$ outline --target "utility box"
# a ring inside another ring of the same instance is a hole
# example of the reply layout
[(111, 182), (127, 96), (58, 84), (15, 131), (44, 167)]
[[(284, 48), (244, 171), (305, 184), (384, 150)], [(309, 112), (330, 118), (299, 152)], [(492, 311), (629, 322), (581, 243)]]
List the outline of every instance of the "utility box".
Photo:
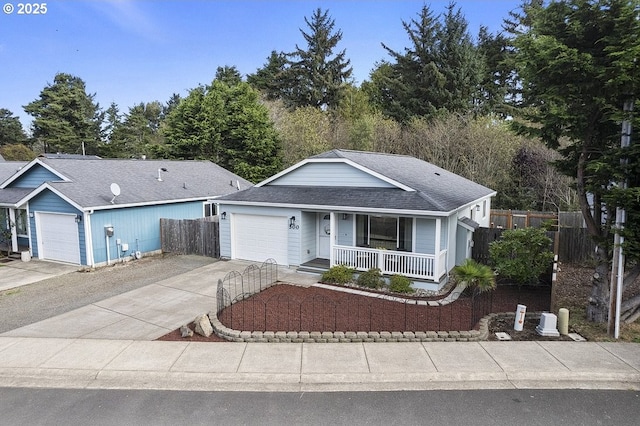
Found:
[(557, 329), (557, 316), (554, 314), (545, 312), (541, 314), (540, 322), (536, 329), (537, 333), (542, 336), (552, 336), (557, 337), (560, 335)]
[(114, 227), (110, 225), (106, 225), (104, 229), (105, 229), (105, 235), (108, 237), (113, 237), (114, 233)]

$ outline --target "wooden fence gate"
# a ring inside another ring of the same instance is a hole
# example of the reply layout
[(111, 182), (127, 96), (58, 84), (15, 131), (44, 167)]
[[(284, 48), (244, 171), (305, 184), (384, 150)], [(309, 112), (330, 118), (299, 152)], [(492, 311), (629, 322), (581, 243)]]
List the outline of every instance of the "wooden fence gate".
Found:
[(162, 252), (180, 254), (193, 254), (210, 257), (218, 258), (220, 255), (220, 249), (218, 235), (219, 222), (205, 219), (196, 219), (190, 220), (160, 219), (160, 224), (161, 246)]

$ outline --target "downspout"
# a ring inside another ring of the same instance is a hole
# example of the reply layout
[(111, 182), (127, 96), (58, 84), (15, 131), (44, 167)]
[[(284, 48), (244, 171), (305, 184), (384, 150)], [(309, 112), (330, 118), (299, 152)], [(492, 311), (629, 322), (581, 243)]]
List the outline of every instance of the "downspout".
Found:
[(440, 218), (436, 218), (435, 241), (434, 250), (435, 254), (434, 271), (434, 281), (438, 283), (441, 275), (440, 272), (440, 263), (441, 241), (441, 233), (442, 221)]
[(330, 236), (329, 240), (330, 244), (329, 250), (330, 248), (330, 267), (334, 267), (334, 246), (336, 241), (337, 235), (335, 231), (335, 214), (332, 210), (330, 213)]
[(85, 235), (86, 255), (87, 266), (92, 268), (95, 266), (95, 262), (93, 250), (93, 241), (91, 229), (91, 216), (95, 210), (91, 209), (91, 210), (83, 212), (83, 218)]

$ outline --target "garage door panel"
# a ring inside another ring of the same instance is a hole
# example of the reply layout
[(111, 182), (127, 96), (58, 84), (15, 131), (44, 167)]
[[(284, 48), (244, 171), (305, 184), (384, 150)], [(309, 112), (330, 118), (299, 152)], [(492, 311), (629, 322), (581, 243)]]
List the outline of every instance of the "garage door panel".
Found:
[(37, 216), (39, 223), (39, 238), (40, 258), (76, 264), (80, 264), (80, 255), (78, 226), (75, 220), (75, 215), (66, 214), (44, 213), (38, 213)]
[(233, 218), (234, 223), (235, 245), (235, 258), (260, 262), (264, 261), (269, 258), (273, 258), (278, 264), (288, 265), (288, 248), (287, 243), (288, 239), (288, 226), (287, 217), (252, 215), (236, 214)]

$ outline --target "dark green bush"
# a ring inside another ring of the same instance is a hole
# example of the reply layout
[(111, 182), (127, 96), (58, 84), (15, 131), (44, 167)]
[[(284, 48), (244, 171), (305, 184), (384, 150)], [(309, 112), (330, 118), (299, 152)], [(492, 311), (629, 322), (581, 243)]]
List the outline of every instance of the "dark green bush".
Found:
[(321, 281), (327, 283), (345, 284), (353, 281), (353, 275), (355, 272), (355, 270), (344, 265), (339, 265), (332, 267), (327, 271), (322, 274)]
[(382, 287), (385, 283), (381, 273), (380, 269), (376, 268), (372, 268), (367, 271), (360, 274), (357, 280), (357, 284), (360, 286), (375, 289)]
[(523, 228), (504, 231), (500, 239), (489, 244), (490, 259), (495, 269), (500, 276), (513, 280), (517, 285), (536, 285), (541, 274), (552, 265), (554, 254), (551, 249), (552, 241), (546, 234), (545, 230), (534, 228)]
[(389, 287), (390, 291), (400, 293), (412, 293), (414, 289), (411, 286), (411, 281), (408, 277), (401, 275), (393, 275), (390, 279), (390, 283)]

